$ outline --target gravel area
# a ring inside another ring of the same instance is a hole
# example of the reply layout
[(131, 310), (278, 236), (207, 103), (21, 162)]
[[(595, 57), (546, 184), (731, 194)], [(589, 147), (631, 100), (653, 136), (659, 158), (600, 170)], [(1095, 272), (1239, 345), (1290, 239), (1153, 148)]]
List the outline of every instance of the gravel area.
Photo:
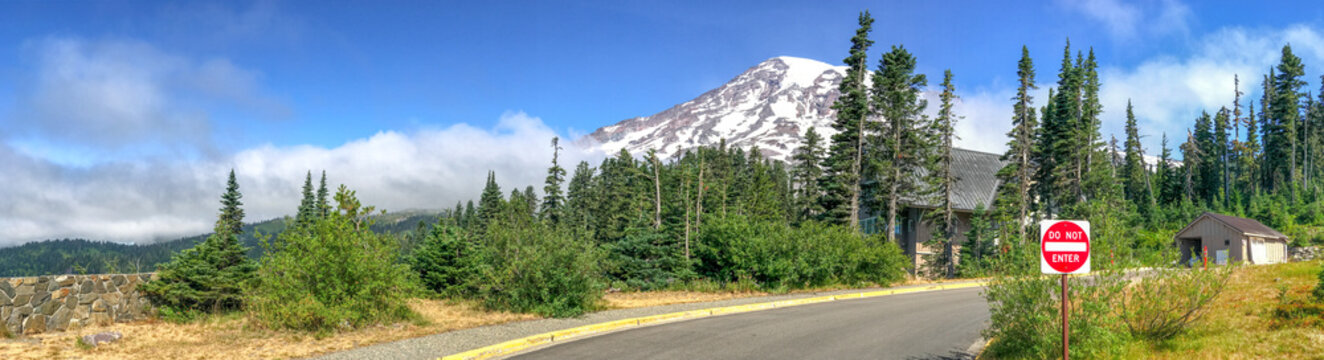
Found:
[[(325, 360), (378, 359), (420, 359), (434, 360), (440, 357), (506, 341), (552, 331), (609, 321), (675, 312), (736, 305), (879, 290), (878, 288), (813, 292), (734, 299), (717, 301), (601, 311), (567, 319), (542, 319), (502, 324), (454, 331), (363, 347), (311, 358)], [(892, 287), (896, 288), (925, 287), (932, 283)]]

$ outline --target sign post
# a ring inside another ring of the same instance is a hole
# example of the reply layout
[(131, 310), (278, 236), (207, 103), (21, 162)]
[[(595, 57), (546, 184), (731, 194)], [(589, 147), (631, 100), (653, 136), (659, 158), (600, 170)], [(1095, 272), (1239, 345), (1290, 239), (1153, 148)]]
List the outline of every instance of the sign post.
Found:
[(1090, 269), (1090, 254), (1089, 223), (1085, 221), (1059, 220), (1045, 220), (1040, 223), (1041, 237), (1041, 273), (1046, 274), (1061, 274), (1061, 296), (1062, 334), (1063, 360), (1069, 359), (1068, 353), (1069, 335), (1069, 321), (1068, 274), (1088, 273)]

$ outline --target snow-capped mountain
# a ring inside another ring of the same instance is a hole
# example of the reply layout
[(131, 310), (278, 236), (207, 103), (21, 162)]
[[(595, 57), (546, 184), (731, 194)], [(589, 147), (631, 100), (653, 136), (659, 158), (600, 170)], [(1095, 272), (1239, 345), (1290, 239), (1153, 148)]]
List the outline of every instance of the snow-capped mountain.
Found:
[(767, 60), (747, 70), (727, 83), (696, 98), (651, 116), (632, 118), (598, 129), (588, 136), (609, 154), (625, 149), (638, 156), (650, 149), (657, 149), (659, 157), (668, 158), (688, 149), (704, 145), (714, 145), (724, 138), (729, 145), (748, 149), (756, 144), (765, 156), (787, 161), (792, 152), (800, 146), (804, 132), (812, 125), (826, 140), (836, 133), (830, 126), (837, 112), (830, 107), (839, 96), (838, 87), (845, 74), (846, 66), (834, 66), (815, 60), (783, 56)]

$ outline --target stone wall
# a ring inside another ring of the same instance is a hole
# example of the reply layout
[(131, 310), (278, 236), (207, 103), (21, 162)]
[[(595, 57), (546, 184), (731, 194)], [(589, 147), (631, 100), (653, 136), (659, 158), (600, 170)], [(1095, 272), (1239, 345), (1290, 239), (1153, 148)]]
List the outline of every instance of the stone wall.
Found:
[(140, 283), (151, 280), (153, 273), (137, 274), (87, 275), (65, 275), (15, 278), (0, 278), (0, 325), (5, 326), (12, 334), (32, 334), (50, 331), (61, 331), (95, 324), (101, 325), (145, 319), (156, 311), (146, 298), (141, 296), (137, 288)]

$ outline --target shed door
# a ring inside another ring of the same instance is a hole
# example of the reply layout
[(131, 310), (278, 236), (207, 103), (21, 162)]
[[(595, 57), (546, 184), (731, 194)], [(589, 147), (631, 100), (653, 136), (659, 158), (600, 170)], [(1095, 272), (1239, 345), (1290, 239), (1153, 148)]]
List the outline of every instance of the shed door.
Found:
[(1267, 258), (1266, 246), (1263, 240), (1253, 239), (1251, 242), (1251, 262), (1255, 264), (1264, 264), (1268, 263)]

